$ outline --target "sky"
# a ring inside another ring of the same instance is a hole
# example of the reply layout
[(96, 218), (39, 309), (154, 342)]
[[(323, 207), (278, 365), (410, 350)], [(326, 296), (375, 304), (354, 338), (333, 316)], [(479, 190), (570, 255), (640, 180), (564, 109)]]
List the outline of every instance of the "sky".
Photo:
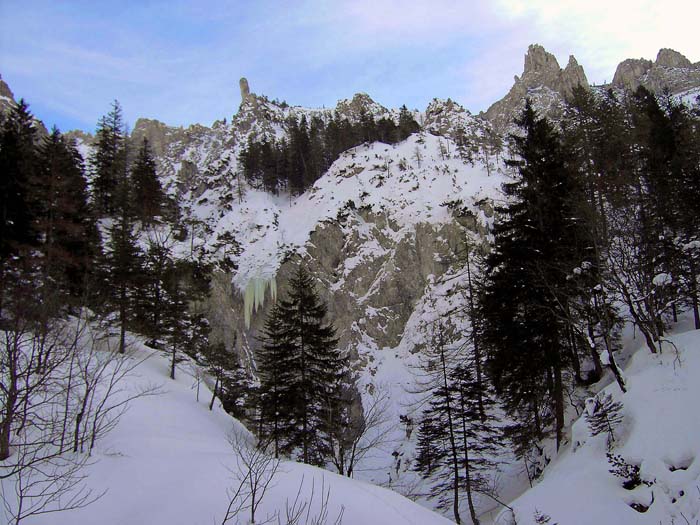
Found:
[(208, 124), (235, 114), (240, 103), (239, 77), (248, 78), (252, 92), (306, 107), (334, 107), (337, 101), (363, 91), (388, 108), (405, 105), (423, 111), (432, 98), (452, 98), (476, 114), (504, 96), (523, 69), (523, 58), (530, 43), (541, 43), (564, 66), (572, 53), (584, 68), (590, 83), (603, 83), (612, 79), (617, 64), (627, 58), (654, 58), (662, 46), (678, 50), (694, 62), (700, 61), (700, 40), (697, 36), (700, 4), (697, 0), (622, 0), (239, 0), (0, 0), (0, 76), (47, 126), (93, 131), (100, 116), (108, 112), (112, 100), (119, 100), (131, 127), (139, 117), (154, 118), (172, 125)]

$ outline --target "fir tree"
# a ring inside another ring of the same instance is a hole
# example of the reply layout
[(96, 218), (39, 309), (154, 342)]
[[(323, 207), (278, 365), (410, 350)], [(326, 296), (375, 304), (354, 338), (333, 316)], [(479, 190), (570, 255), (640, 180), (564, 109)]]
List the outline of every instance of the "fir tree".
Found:
[(90, 164), (93, 175), (92, 198), (97, 213), (103, 216), (111, 215), (118, 211), (115, 203), (119, 181), (127, 169), (126, 146), (125, 147), (126, 137), (121, 106), (115, 99), (112, 104), (112, 108), (108, 114), (99, 120), (96, 135), (96, 147), (90, 160)]
[(334, 327), (326, 322), (327, 309), (316, 293), (313, 279), (301, 264), (290, 281), (288, 297), (279, 301), (272, 309), (267, 319), (263, 333), (263, 347), (258, 361), (261, 380), (261, 396), (268, 398), (261, 405), (262, 427), (274, 426), (270, 437), (275, 440), (276, 450), (300, 450), (302, 462), (320, 464), (330, 454), (327, 436), (330, 418), (328, 414), (340, 412), (341, 397), (340, 392), (341, 381), (346, 371), (346, 364), (336, 347), (337, 341)]
[(422, 414), (418, 430), (418, 443), (415, 468), (430, 484), (430, 496), (436, 499), (440, 508), (451, 508), (455, 521), (461, 524), (460, 505), (462, 495), (466, 496), (470, 517), (475, 524), (479, 524), (473, 498), (475, 492), (486, 492), (487, 480), (483, 473), (493, 466), (487, 455), (495, 450), (495, 433), (488, 416), (492, 403), (484, 384), (477, 379), (473, 366), (474, 361), (462, 353), (467, 347), (451, 340), (456, 336), (450, 335), (449, 321), (444, 318), (439, 318), (431, 325), (429, 347), (426, 352), (422, 374), (427, 380), (428, 403)]
[(296, 380), (295, 372), (292, 368), (292, 360), (296, 349), (292, 332), (286, 323), (285, 314), (281, 309), (278, 302), (270, 310), (266, 318), (261, 338), (262, 346), (257, 355), (258, 376), (260, 380), (259, 401), (259, 421), (258, 434), (267, 436), (274, 449), (275, 458), (287, 450), (293, 429), (291, 416), (293, 395), (292, 390), (292, 383)]
[(0, 293), (0, 314), (8, 302), (15, 300), (10, 289), (24, 281), (35, 271), (34, 265), (30, 259), (32, 248), (36, 246), (39, 240), (39, 234), (36, 230), (30, 194), (31, 182), (34, 178), (37, 165), (35, 146), (36, 132), (32, 116), (25, 101), (21, 100), (3, 122), (0, 129)]
[(494, 229), (495, 248), (487, 261), (486, 284), (481, 306), (490, 372), (509, 412), (527, 428), (535, 439), (542, 437), (546, 425), (553, 418), (558, 447), (562, 442), (564, 423), (564, 372), (568, 364), (566, 348), (567, 330), (565, 309), (571, 293), (568, 277), (581, 261), (581, 240), (586, 238), (585, 225), (576, 212), (575, 203), (579, 193), (567, 156), (554, 129), (545, 119), (538, 119), (529, 100), (518, 122), (525, 135), (511, 136), (520, 159), (508, 162), (520, 172), (515, 180), (502, 186), (510, 204), (499, 209), (500, 217)]
[(162, 187), (156, 173), (156, 164), (147, 140), (145, 137), (138, 153), (131, 170), (131, 189), (134, 201), (134, 209), (136, 217), (146, 224), (153, 222), (155, 217), (161, 215), (161, 209), (164, 198)]
[(100, 238), (87, 199), (87, 186), (83, 173), (82, 159), (74, 147), (54, 128), (51, 134), (43, 140), (37, 151), (37, 167), (32, 184), (32, 200), (35, 217), (34, 227), (41, 236), (40, 249), (45, 280), (51, 281), (66, 301), (75, 302), (82, 299), (94, 277), (94, 264), (100, 252)]

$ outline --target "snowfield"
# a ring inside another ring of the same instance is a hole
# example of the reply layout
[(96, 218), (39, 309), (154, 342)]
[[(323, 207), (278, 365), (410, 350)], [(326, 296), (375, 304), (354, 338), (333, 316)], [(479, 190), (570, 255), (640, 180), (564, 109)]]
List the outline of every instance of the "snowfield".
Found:
[[(610, 466), (606, 458), (606, 435), (591, 436), (585, 419), (581, 418), (573, 424), (571, 442), (546, 469), (542, 480), (513, 503), (518, 525), (537, 524), (535, 516), (550, 517), (550, 524), (572, 525), (609, 524), (696, 525), (700, 519), (700, 349), (700, 331), (695, 330), (670, 336), (661, 355), (653, 355), (643, 346), (636, 351), (626, 368), (628, 392), (623, 395), (615, 383), (603, 389), (623, 404), (624, 420), (615, 431), (616, 442), (612, 453), (623, 457), (628, 464), (638, 466), (642, 484), (631, 490), (623, 489), (622, 480), (609, 472)], [(504, 512), (495, 522), (499, 524), (511, 524), (510, 512)]]
[[(239, 422), (224, 412), (217, 401), (212, 412), (208, 408), (211, 392), (200, 382), (197, 402), (197, 379), (185, 363), (178, 370), (175, 382), (168, 378), (170, 364), (167, 358), (143, 346), (138, 352), (152, 352), (152, 356), (138, 367), (129, 381), (128, 390), (135, 390), (147, 386), (160, 385), (161, 395), (136, 399), (114, 430), (98, 443), (93, 463), (88, 469), (88, 481), (95, 494), (106, 491), (105, 495), (86, 508), (27, 519), (27, 525), (133, 525), (212, 525), (221, 523), (228, 505), (227, 490), (237, 487), (237, 461), (228, 437), (237, 435), (250, 444), (252, 438)], [(319, 513), (323, 493), (327, 498), (328, 524), (333, 524), (342, 511), (343, 525), (393, 524), (440, 525), (450, 522), (392, 491), (340, 476), (318, 468), (287, 461), (282, 461), (257, 512), (256, 523), (263, 523), (266, 517), (281, 511), (284, 519), (286, 505), (292, 506), (299, 492), (299, 502), (310, 502), (308, 515), (312, 518)], [(244, 512), (228, 524), (249, 524), (248, 515)], [(5, 519), (0, 512), (0, 522)]]

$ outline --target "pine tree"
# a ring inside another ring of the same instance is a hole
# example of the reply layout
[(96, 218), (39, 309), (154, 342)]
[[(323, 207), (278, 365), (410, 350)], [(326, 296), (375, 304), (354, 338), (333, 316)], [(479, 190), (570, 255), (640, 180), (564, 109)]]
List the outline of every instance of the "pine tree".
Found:
[(571, 172), (567, 155), (556, 132), (545, 119), (539, 119), (528, 101), (521, 117), (517, 122), (525, 134), (511, 137), (520, 159), (508, 162), (520, 172), (515, 180), (502, 186), (510, 204), (498, 209), (500, 217), (494, 229), (495, 247), (487, 262), (486, 283), (481, 305), (490, 372), (496, 387), (502, 395), (506, 408), (536, 440), (542, 437), (546, 425), (553, 418), (558, 447), (562, 442), (564, 423), (564, 372), (569, 362), (565, 346), (567, 338), (566, 308), (571, 292), (568, 277), (581, 261), (581, 239), (585, 239), (585, 225), (576, 212), (574, 204), (579, 191)]
[(291, 451), (300, 449), (302, 462), (320, 464), (330, 453), (327, 436), (330, 413), (339, 413), (341, 400), (340, 389), (341, 381), (346, 371), (346, 364), (336, 347), (337, 341), (334, 327), (326, 322), (327, 309), (316, 293), (313, 279), (301, 264), (289, 283), (288, 297), (279, 301), (272, 309), (267, 319), (263, 333), (263, 347), (258, 358), (261, 381), (261, 395), (268, 398), (261, 405), (262, 426), (267, 427), (272, 426), (277, 450)]
[(131, 180), (131, 190), (133, 195), (135, 215), (139, 219), (145, 224), (152, 223), (155, 217), (161, 215), (161, 208), (164, 201), (164, 194), (159, 180), (156, 173), (156, 164), (154, 159), (147, 139), (144, 138), (143, 142), (138, 151), (137, 156), (132, 167), (130, 176)]
[(615, 441), (614, 429), (623, 421), (622, 411), (623, 407), (621, 402), (613, 401), (612, 396), (608, 393), (601, 393), (595, 397), (587, 400), (586, 405), (585, 419), (589, 426), (592, 435), (596, 436), (604, 432), (608, 434), (607, 446), (610, 451)]
[(90, 166), (93, 174), (92, 193), (93, 203), (98, 214), (105, 216), (111, 215), (118, 211), (116, 207), (117, 190), (120, 179), (126, 171), (127, 167), (126, 148), (126, 136), (120, 103), (115, 100), (112, 104), (112, 108), (108, 114), (99, 120), (96, 135), (96, 146), (90, 161)]
[(34, 178), (37, 164), (35, 147), (36, 133), (32, 115), (24, 101), (20, 100), (3, 122), (0, 131), (0, 295), (0, 314), (8, 303), (20, 298), (10, 291), (13, 286), (18, 285), (35, 271), (30, 255), (39, 240), (39, 234), (36, 230), (31, 200), (31, 182)]
[(418, 429), (418, 442), (415, 468), (430, 484), (430, 495), (437, 500), (439, 508), (451, 508), (455, 521), (461, 524), (460, 503), (462, 495), (466, 496), (470, 516), (474, 524), (479, 524), (472, 495), (476, 492), (485, 492), (487, 483), (483, 473), (491, 466), (488, 456), (495, 448), (495, 433), (489, 417), (492, 401), (483, 383), (477, 379), (474, 368), (474, 360), (463, 354), (467, 346), (451, 340), (460, 335), (451, 335), (450, 321), (445, 318), (437, 318), (429, 328), (430, 341), (424, 355), (425, 362), (421, 374), (426, 380), (428, 403), (422, 414)]

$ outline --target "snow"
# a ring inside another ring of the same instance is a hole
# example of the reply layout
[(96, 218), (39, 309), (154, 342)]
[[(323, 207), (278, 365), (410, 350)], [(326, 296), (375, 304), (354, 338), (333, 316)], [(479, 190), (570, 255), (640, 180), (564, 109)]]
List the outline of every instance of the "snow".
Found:
[[(460, 199), (469, 206), (486, 197), (494, 197), (504, 178), (497, 173), (488, 176), (483, 165), (466, 163), (456, 156), (440, 154), (441, 148), (456, 152), (456, 146), (448, 139), (427, 134), (415, 134), (396, 146), (377, 143), (357, 147), (343, 154), (310, 190), (297, 197), (277, 196), (249, 188), (241, 203), (236, 203), (215, 222), (215, 233), (232, 232), (241, 246), (241, 253), (234, 257), (240, 269), (233, 282), (242, 293), (252, 279), (273, 277), (286, 253), (293, 251), (302, 252), (313, 230), (324, 221), (333, 219), (344, 209), (367, 207), (376, 213), (381, 213), (398, 230), (421, 223), (438, 224), (452, 221), (451, 213), (443, 203)], [(210, 208), (195, 210), (200, 219), (214, 211)], [(414, 159), (421, 156), (420, 168)]]
[[(217, 402), (212, 412), (208, 410), (210, 392), (204, 384), (199, 385), (199, 401), (197, 401), (197, 382), (187, 362), (179, 366), (175, 381), (168, 379), (169, 360), (155, 352), (150, 358), (139, 366), (127, 388), (135, 390), (146, 385), (159, 384), (162, 393), (158, 396), (135, 399), (117, 426), (97, 447), (88, 470), (88, 482), (95, 492), (107, 491), (103, 497), (84, 509), (48, 515), (27, 520), (27, 525), (122, 525), (138, 523), (153, 525), (208, 525), (221, 523), (228, 504), (227, 488), (233, 488), (237, 462), (228, 438), (235, 432), (252, 442), (252, 438), (239, 422), (226, 414)], [(343, 525), (390, 524), (441, 525), (449, 521), (391, 491), (347, 478), (313, 467), (283, 460), (258, 511), (258, 516), (264, 517), (284, 509), (286, 500), (292, 503), (301, 485), (300, 500), (312, 500), (312, 486), (315, 498), (312, 507), (318, 508), (322, 486), (329, 493), (328, 516), (331, 524), (343, 508)], [(244, 518), (238, 523), (248, 523)]]
[[(629, 391), (623, 395), (615, 383), (603, 389), (623, 404), (624, 421), (616, 431), (617, 442), (612, 453), (623, 457), (627, 463), (639, 465), (641, 479), (650, 482), (649, 486), (642, 484), (632, 490), (623, 489), (621, 479), (609, 473), (610, 466), (606, 458), (606, 435), (591, 436), (584, 418), (577, 419), (572, 428), (571, 442), (546, 469), (540, 482), (513, 503), (518, 525), (534, 524), (535, 511), (551, 516), (551, 522), (572, 525), (587, 525), (591, 523), (669, 525), (673, 523), (696, 523), (700, 518), (700, 417), (696, 408), (700, 395), (700, 331), (695, 330), (671, 336), (659, 355), (653, 355), (643, 346), (637, 350), (625, 370)], [(634, 509), (632, 503), (650, 507), (644, 513)]]

